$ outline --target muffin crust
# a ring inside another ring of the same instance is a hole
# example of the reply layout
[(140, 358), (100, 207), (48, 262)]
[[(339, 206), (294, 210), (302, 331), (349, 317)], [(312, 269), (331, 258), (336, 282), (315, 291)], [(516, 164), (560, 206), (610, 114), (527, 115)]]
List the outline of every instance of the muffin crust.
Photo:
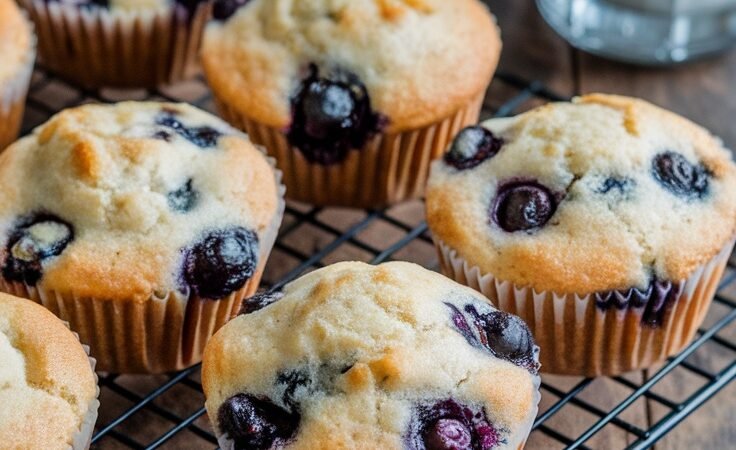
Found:
[(492, 309), (487, 300), (478, 293), (413, 264), (398, 262), (375, 266), (345, 261), (311, 273), (287, 285), (282, 298), (264, 308), (235, 318), (211, 339), (204, 355), (203, 380), (208, 412), (220, 434), (222, 448), (228, 448), (217, 410), (232, 396), (244, 393), (276, 399), (280, 397), (279, 381), (292, 369), (298, 369), (312, 380), (313, 391), (302, 395), (297, 387), (291, 393), (298, 399), (301, 422), (289, 448), (403, 448), (414, 408), (418, 404), (451, 398), (460, 403), (484, 408), (490, 422), (504, 440), (496, 448), (518, 448), (526, 438), (537, 407), (539, 378), (528, 370), (474, 347), (454, 328), (450, 304), (460, 309), (469, 304)]
[(209, 84), (243, 114), (269, 126), (287, 128), (291, 122), (290, 99), (311, 64), (353, 73), (365, 84), (376, 111), (388, 118), (388, 133), (421, 127), (450, 115), (465, 105), (486, 87), (497, 64), (501, 45), (494, 19), (483, 4), (476, 0), (456, 0), (451, 2), (440, 0), (251, 0), (225, 22), (211, 22), (206, 31), (203, 52), (203, 61)]
[[(39, 282), (44, 290), (82, 297), (145, 301), (155, 294), (182, 289), (182, 252), (203, 233), (229, 226), (245, 227), (259, 235), (271, 226), (280, 204), (280, 195), (274, 171), (264, 155), (243, 135), (212, 116), (187, 105), (131, 102), (112, 106), (88, 105), (62, 112), (8, 149), (0, 158), (0, 235), (4, 237), (0, 260), (7, 262), (9, 256), (8, 239), (21, 218), (48, 213), (67, 223), (73, 231), (73, 239), (59, 255), (44, 261)], [(171, 197), (180, 191), (197, 200), (191, 211), (178, 211)], [(183, 128), (161, 126), (159, 121), (173, 116)], [(215, 139), (202, 145), (197, 145), (197, 139)]]
[(0, 411), (0, 439), (3, 448), (18, 449), (67, 449), (71, 447), (85, 420), (96, 413), (97, 403), (97, 384), (87, 354), (75, 336), (65, 325), (46, 309), (30, 301), (20, 299), (0, 293), (0, 387), (0, 401), (4, 406)]
[[(482, 125), (505, 142), (498, 154), (471, 170), (458, 170), (441, 161), (434, 163), (427, 193), (427, 217), (434, 236), (459, 252), (468, 263), (502, 280), (544, 291), (585, 294), (593, 292), (647, 287), (652, 279), (679, 281), (689, 277), (696, 268), (715, 256), (733, 236), (736, 229), (736, 168), (721, 141), (690, 121), (641, 100), (601, 94), (593, 94), (576, 99), (571, 103), (550, 104), (513, 118), (490, 120)], [(545, 226), (533, 231), (509, 233), (501, 229), (490, 217), (489, 210), (502, 184), (517, 180), (539, 182), (559, 198), (556, 212)], [(693, 164), (701, 164), (708, 173), (708, 189), (701, 199), (675, 195), (655, 179), (652, 170), (653, 158), (664, 152), (676, 152)], [(625, 180), (626, 188), (620, 187), (603, 192), (608, 179)]]

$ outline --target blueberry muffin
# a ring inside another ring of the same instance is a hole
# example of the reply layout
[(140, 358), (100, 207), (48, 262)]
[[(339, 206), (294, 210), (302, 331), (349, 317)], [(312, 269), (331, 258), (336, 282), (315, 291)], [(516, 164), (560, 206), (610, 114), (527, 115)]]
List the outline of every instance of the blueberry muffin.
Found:
[(206, 75), (222, 115), (268, 149), (283, 170), (289, 197), (314, 204), (375, 207), (422, 195), (431, 159), (441, 156), (451, 138), (463, 127), (477, 121), (484, 95), (499, 59), (500, 41), (495, 21), (482, 2), (474, 0), (307, 0), (296, 2), (289, 0), (232, 1), (215, 5), (213, 22), (206, 27), (202, 59)]
[(526, 325), (519, 318), (496, 310), (478, 293), (413, 264), (398, 262), (377, 266), (345, 261), (314, 272), (287, 285), (283, 291), (255, 296), (245, 302), (240, 314), (217, 333), (207, 345), (203, 363), (203, 385), (206, 396), (206, 406), (222, 449), (316, 448), (385, 449), (520, 449), (524, 444), (536, 414), (539, 397), (538, 350)]
[(20, 129), (25, 103), (26, 96), (35, 58), (35, 38), (32, 27), (13, 0), (0, 0), (0, 55), (2, 55), (2, 64), (0, 64), (0, 152), (16, 139)]
[(0, 440), (3, 449), (85, 450), (89, 445), (99, 405), (97, 381), (93, 368), (94, 363), (88, 356), (85, 349), (67, 326), (48, 311), (35, 303), (4, 294), (0, 294), (0, 396)]
[(217, 118), (187, 105), (130, 102), (113, 105), (88, 105), (64, 111), (0, 154), (0, 289), (38, 301), (65, 320), (89, 344), (101, 370), (116, 372), (162, 372), (183, 368), (199, 361), (205, 341), (239, 309), (242, 299), (255, 292), (283, 214), (283, 189), (271, 162), (246, 137)]
[(446, 274), (483, 292), (501, 309), (519, 315), (530, 325), (542, 351), (542, 364), (547, 372), (583, 375), (615, 374), (648, 366), (678, 352), (691, 340), (710, 303), (731, 250), (736, 226), (736, 167), (720, 141), (692, 122), (641, 100), (595, 93), (567, 103), (550, 104), (510, 119), (497, 119), (462, 131), (444, 158), (433, 166), (427, 194), (427, 215)]
[(212, 0), (18, 0), (28, 11), (38, 31), (39, 51), (45, 67), (67, 79), (88, 88), (106, 87), (149, 88), (182, 80), (195, 73), (199, 66), (198, 56), (204, 27), (211, 14)]

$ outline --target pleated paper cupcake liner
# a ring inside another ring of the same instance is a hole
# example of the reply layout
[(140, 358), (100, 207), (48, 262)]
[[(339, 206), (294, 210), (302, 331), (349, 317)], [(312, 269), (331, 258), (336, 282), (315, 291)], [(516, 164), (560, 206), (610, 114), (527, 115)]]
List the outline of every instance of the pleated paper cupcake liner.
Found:
[[(93, 434), (94, 428), (97, 420), (99, 405), (100, 407), (99, 396), (100, 392), (97, 375), (95, 371), (96, 365), (96, 359), (90, 356), (90, 346), (82, 344), (84, 350), (88, 357), (95, 381), (96, 389), (96, 393), (94, 398), (90, 403), (88, 410), (83, 419), (79, 430), (73, 435), (71, 450), (85, 450), (89, 448)], [(74, 335), (79, 339), (78, 333), (74, 332)], [(64, 322), (67, 327), (70, 327), (68, 322)]]
[[(0, 290), (38, 302), (62, 319), (69, 322), (72, 329), (79, 334), (81, 341), (90, 345), (92, 355), (97, 359), (98, 369), (105, 372), (120, 373), (162, 373), (184, 369), (201, 361), (202, 353), (209, 338), (232, 317), (238, 313), (243, 300), (256, 292), (269, 255), (276, 239), (285, 208), (283, 197), (285, 188), (281, 183), (282, 173), (276, 170), (275, 178), (278, 185), (280, 202), (271, 224), (260, 240), (260, 251), (258, 265), (254, 274), (241, 289), (222, 299), (213, 300), (175, 291), (154, 295), (142, 301), (127, 299), (118, 301), (110, 299), (67, 295), (44, 289), (39, 285), (32, 285), (0, 279)], [(276, 163), (269, 157), (271, 165)]]
[(309, 162), (299, 150), (290, 145), (283, 130), (257, 122), (233, 108), (215, 92), (215, 99), (221, 116), (235, 126), (247, 132), (253, 141), (266, 147), (270, 155), (276, 158), (278, 166), (284, 173), (284, 181), (287, 187), (287, 196), (291, 199), (316, 205), (373, 208), (386, 206), (423, 196), (431, 162), (444, 154), (455, 135), (462, 129), (477, 122), (485, 93), (483, 92), (465, 107), (448, 117), (422, 128), (396, 133), (379, 134), (369, 141), (362, 149), (350, 151), (346, 160), (337, 164), (325, 165)]
[(37, 29), (39, 44), (39, 54), (45, 67), (67, 79), (88, 88), (110, 87), (149, 88), (186, 79), (194, 73), (198, 66), (198, 56), (204, 27), (211, 14), (211, 2), (201, 2), (191, 13), (178, 3), (166, 10), (133, 12), (111, 10), (100, 7), (80, 7), (74, 3), (40, 0), (19, 0), (28, 11)]
[[(16, 140), (20, 131), (25, 105), (26, 98), (29, 87), (34, 65), (36, 54), (36, 36), (32, 34), (31, 48), (17, 73), (6, 83), (0, 87), (0, 152)], [(29, 28), (33, 28), (29, 21)]]
[[(666, 295), (660, 295), (657, 315), (652, 314), (654, 292), (648, 299), (638, 290), (583, 295), (540, 292), (499, 279), (469, 263), (455, 250), (439, 239), (435, 238), (443, 273), (461, 283), (478, 290), (490, 299), (499, 309), (519, 316), (528, 324), (541, 350), (542, 371), (548, 373), (585, 376), (614, 375), (648, 367), (678, 353), (692, 340), (712, 301), (734, 245), (734, 241), (728, 242), (716, 256), (701, 266), (688, 278), (669, 285)], [(601, 305), (601, 299), (608, 300)]]

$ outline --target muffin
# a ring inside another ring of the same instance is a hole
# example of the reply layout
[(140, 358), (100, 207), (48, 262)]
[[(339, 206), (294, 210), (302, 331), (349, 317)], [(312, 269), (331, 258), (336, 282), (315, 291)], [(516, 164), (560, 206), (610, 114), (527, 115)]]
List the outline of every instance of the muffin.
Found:
[(427, 194), (427, 216), (445, 274), (484, 293), (501, 309), (521, 316), (529, 325), (543, 351), (541, 361), (546, 372), (589, 376), (610, 375), (646, 367), (680, 351), (693, 337), (708, 308), (732, 249), (736, 222), (736, 167), (721, 141), (688, 120), (638, 99), (594, 93), (567, 103), (550, 104), (510, 119), (496, 119), (462, 131), (444, 158), (433, 166)]
[(97, 381), (93, 368), (95, 362), (89, 358), (86, 350), (67, 326), (48, 311), (32, 302), (0, 293), (0, 387), (0, 402), (3, 406), (0, 410), (0, 440), (2, 447), (8, 449), (83, 450), (89, 446), (99, 407)]
[(215, 117), (187, 105), (127, 102), (114, 105), (87, 105), (62, 112), (0, 155), (0, 289), (41, 303), (70, 324), (98, 360), (100, 370), (111, 372), (162, 372), (180, 369), (198, 362), (207, 339), (237, 311), (243, 298), (255, 293), (283, 214), (283, 189), (271, 161), (242, 134)]
[(0, 64), (0, 152), (18, 137), (22, 120), (26, 98), (35, 58), (35, 38), (32, 27), (13, 0), (0, 0), (0, 55), (2, 55), (2, 64)]
[(411, 263), (396, 262), (377, 266), (345, 261), (314, 272), (287, 285), (283, 291), (255, 296), (245, 302), (239, 316), (222, 328), (206, 346), (202, 373), (207, 409), (222, 449), (262, 448), (439, 449), (522, 449), (531, 428), (539, 401), (538, 350), (528, 329), (519, 318), (496, 310), (482, 295)]
[(39, 40), (39, 53), (45, 67), (68, 80), (87, 88), (113, 87), (134, 88), (149, 88), (182, 80), (194, 73), (198, 67), (198, 57), (203, 29), (211, 13), (211, 0), (18, 0), (28, 12), (37, 29)]
[(215, 20), (206, 27), (203, 48), (203, 67), (222, 116), (249, 134), (255, 142), (264, 145), (282, 168), (289, 198), (319, 205), (378, 207), (423, 195), (431, 159), (441, 156), (453, 136), (466, 125), (476, 123), (485, 93), (497, 64), (501, 44), (495, 21), (485, 6), (477, 0), (380, 0), (303, 0), (252, 0), (215, 6)]

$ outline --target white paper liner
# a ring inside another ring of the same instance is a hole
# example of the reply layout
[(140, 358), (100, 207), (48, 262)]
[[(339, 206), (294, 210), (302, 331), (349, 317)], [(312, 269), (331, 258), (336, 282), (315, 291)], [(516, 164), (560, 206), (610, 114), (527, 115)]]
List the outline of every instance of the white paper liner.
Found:
[(178, 81), (191, 76), (197, 68), (203, 30), (211, 12), (211, 2), (201, 2), (190, 16), (180, 4), (173, 3), (171, 7), (157, 10), (125, 11), (96, 7), (80, 7), (71, 2), (40, 0), (20, 0), (21, 4), (27, 9), (37, 29), (39, 41), (39, 53), (44, 65), (61, 76), (88, 88), (109, 87), (153, 87)]
[[(82, 421), (79, 431), (75, 433), (72, 439), (71, 450), (85, 450), (89, 448), (91, 441), (98, 414), (98, 410), (100, 405), (99, 398), (100, 391), (98, 381), (98, 377), (95, 371), (96, 365), (96, 359), (90, 356), (90, 346), (81, 344), (88, 357), (95, 381), (96, 391), (95, 397), (91, 401), (87, 412)], [(68, 322), (62, 321), (66, 326), (71, 329)], [(72, 333), (79, 339), (79, 335), (75, 332)]]
[(317, 205), (374, 208), (390, 205), (423, 196), (429, 172), (430, 163), (444, 154), (455, 135), (462, 129), (477, 122), (485, 95), (485, 90), (465, 107), (448, 117), (422, 128), (393, 134), (379, 134), (368, 142), (362, 149), (350, 151), (346, 160), (337, 164), (325, 165), (308, 162), (299, 150), (290, 145), (282, 129), (261, 124), (228, 105), (227, 100), (214, 93), (220, 115), (233, 125), (247, 132), (253, 141), (266, 147), (270, 155), (276, 158), (278, 166), (284, 173), (284, 182), (287, 187), (287, 196), (291, 199)]
[(37, 43), (32, 24), (29, 20), (28, 25), (31, 36), (31, 47), (20, 67), (17, 73), (9, 80), (4, 85), (0, 86), (0, 152), (17, 139), (21, 126), (25, 106), (25, 102), (33, 70), (36, 54), (36, 47)]
[(456, 281), (478, 290), (491, 300), (498, 309), (520, 316), (528, 325), (541, 349), (542, 372), (548, 373), (585, 376), (613, 375), (648, 367), (679, 352), (692, 340), (708, 309), (734, 246), (734, 240), (729, 241), (717, 255), (699, 268), (686, 280), (681, 280), (682, 286), (681, 292), (665, 313), (662, 323), (655, 327), (641, 323), (645, 307), (621, 309), (614, 307), (604, 310), (596, 306), (595, 295), (559, 294), (551, 292), (537, 292), (531, 288), (518, 286), (508, 281), (499, 280), (467, 262), (453, 249), (441, 240), (434, 237), (443, 273)]
[[(275, 180), (278, 186), (279, 203), (271, 223), (260, 239), (258, 265), (254, 274), (241, 289), (222, 299), (210, 300), (173, 291), (138, 302), (129, 299), (114, 301), (108, 299), (71, 296), (67, 297), (53, 291), (46, 291), (36, 286), (0, 279), (0, 290), (24, 298), (38, 302), (62, 319), (69, 322), (73, 330), (78, 333), (82, 341), (90, 345), (100, 371), (118, 373), (161, 373), (180, 370), (200, 362), (203, 350), (210, 337), (232, 317), (238, 313), (243, 300), (256, 292), (270, 252), (275, 242), (285, 209), (284, 193), (285, 188), (281, 181), (282, 173), (274, 168)], [(268, 158), (269, 163), (274, 166), (275, 160)]]

